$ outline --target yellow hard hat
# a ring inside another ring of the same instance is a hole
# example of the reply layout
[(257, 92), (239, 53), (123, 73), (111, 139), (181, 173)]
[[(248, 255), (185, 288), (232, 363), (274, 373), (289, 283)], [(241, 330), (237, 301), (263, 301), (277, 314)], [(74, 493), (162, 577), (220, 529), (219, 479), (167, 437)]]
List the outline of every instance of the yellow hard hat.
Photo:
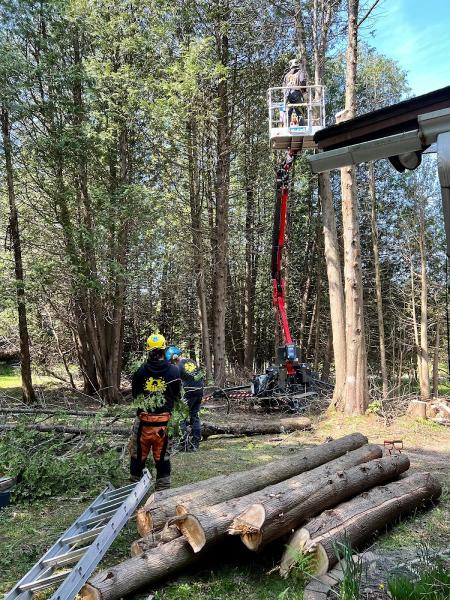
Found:
[(150, 351), (154, 349), (165, 349), (166, 345), (166, 341), (163, 335), (154, 333), (148, 337), (146, 344), (146, 351)]

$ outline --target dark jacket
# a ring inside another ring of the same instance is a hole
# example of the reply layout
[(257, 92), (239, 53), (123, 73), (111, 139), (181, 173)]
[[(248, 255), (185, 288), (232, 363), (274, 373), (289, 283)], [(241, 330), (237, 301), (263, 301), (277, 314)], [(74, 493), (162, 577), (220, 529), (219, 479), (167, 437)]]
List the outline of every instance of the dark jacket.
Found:
[(202, 371), (192, 359), (186, 358), (180, 360), (177, 365), (180, 371), (181, 378), (185, 392), (185, 397), (203, 396), (203, 391), (204, 381)]
[(180, 372), (178, 367), (165, 360), (147, 360), (134, 374), (132, 380), (132, 396), (136, 399), (139, 395), (152, 396), (159, 392), (163, 394), (165, 401), (163, 405), (156, 408), (152, 411), (155, 415), (166, 412), (172, 413), (175, 403), (181, 398), (181, 383)]

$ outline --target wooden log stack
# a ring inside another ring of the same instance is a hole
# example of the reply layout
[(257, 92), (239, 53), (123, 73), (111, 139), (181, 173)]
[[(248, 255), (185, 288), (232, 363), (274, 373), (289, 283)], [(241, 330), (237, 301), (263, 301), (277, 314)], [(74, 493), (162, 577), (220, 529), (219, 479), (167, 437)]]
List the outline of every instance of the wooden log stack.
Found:
[(132, 544), (132, 558), (98, 573), (89, 580), (80, 593), (82, 600), (114, 600), (130, 594), (143, 587), (147, 587), (200, 561), (231, 535), (236, 537), (236, 544), (242, 543), (251, 551), (259, 550), (274, 540), (292, 535), (282, 560), (280, 569), (283, 575), (288, 574), (299, 552), (314, 554), (317, 574), (325, 573), (337, 560), (335, 552), (336, 543), (347, 539), (356, 546), (370, 542), (375, 534), (397, 519), (438, 498), (440, 494), (440, 484), (428, 473), (404, 477), (410, 462), (405, 454), (382, 457), (381, 447), (367, 444), (367, 439), (359, 433), (355, 433), (248, 471), (226, 476), (221, 476), (173, 490), (158, 492), (149, 499), (138, 515), (139, 532), (146, 535)]

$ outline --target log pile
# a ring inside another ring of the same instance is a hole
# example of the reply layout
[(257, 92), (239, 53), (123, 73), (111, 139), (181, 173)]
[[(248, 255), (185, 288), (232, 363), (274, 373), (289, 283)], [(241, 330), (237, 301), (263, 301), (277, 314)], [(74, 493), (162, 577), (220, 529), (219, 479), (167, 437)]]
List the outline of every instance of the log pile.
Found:
[(406, 412), (410, 416), (433, 420), (444, 425), (448, 425), (450, 422), (450, 401), (443, 399), (435, 399), (427, 402), (416, 400), (411, 401)]
[(440, 485), (427, 473), (404, 477), (410, 463), (406, 455), (383, 456), (380, 447), (368, 444), (365, 436), (355, 433), (242, 473), (218, 477), (172, 490), (158, 492), (149, 499), (138, 515), (138, 528), (143, 537), (133, 543), (130, 559), (96, 574), (81, 590), (83, 600), (114, 600), (155, 583), (203, 559), (223, 541), (228, 540), (243, 544), (251, 551), (257, 551), (276, 539), (292, 536), (279, 568), (284, 576), (290, 572), (297, 552), (313, 553), (316, 573), (325, 573), (337, 560), (335, 552), (336, 543), (347, 539), (356, 546), (370, 542), (374, 534), (404, 515), (439, 497)]

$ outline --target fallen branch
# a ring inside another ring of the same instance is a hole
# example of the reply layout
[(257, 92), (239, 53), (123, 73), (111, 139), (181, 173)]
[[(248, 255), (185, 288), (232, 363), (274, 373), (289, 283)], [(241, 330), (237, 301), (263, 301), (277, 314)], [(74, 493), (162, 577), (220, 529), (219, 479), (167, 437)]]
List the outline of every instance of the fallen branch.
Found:
[(254, 421), (249, 423), (243, 424), (230, 423), (228, 424), (217, 424), (206, 422), (202, 422), (202, 435), (205, 439), (213, 435), (242, 435), (251, 436), (255, 435), (276, 434), (288, 432), (296, 430), (306, 430), (311, 429), (311, 420), (306, 417), (292, 417), (278, 420), (271, 423)]

